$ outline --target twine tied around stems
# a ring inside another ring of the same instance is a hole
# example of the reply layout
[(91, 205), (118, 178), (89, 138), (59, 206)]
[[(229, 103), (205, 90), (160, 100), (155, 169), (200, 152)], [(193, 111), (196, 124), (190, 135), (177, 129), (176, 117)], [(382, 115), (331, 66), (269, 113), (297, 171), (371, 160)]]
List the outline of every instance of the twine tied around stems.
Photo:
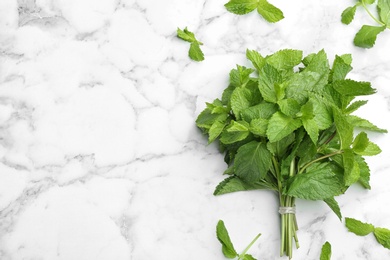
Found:
[(281, 215), (288, 214), (295, 214), (296, 212), (296, 208), (294, 207), (279, 207), (279, 212)]

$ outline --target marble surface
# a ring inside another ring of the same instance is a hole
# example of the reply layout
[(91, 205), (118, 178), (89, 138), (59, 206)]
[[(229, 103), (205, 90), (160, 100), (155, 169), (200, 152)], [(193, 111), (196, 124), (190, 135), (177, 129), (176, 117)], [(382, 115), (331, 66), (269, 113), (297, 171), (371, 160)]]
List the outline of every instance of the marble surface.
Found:
[[(286, 18), (277, 24), (268, 24), (255, 13), (244, 16), (236, 16), (226, 11), (221, 0), (0, 0), (0, 260), (7, 260), (96, 260), (141, 260), (224, 259), (219, 243), (214, 236), (217, 219), (224, 219), (236, 248), (240, 250), (259, 232), (263, 234), (249, 253), (259, 259), (279, 259), (279, 222), (276, 196), (269, 192), (258, 191), (237, 193), (216, 197), (212, 195), (214, 188), (223, 178), (221, 174), (226, 167), (215, 145), (207, 145), (207, 140), (194, 125), (195, 119), (206, 103), (220, 96), (228, 81), (228, 73), (236, 64), (249, 65), (245, 58), (245, 49), (255, 49), (266, 55), (283, 48), (301, 49), (306, 54), (325, 49), (331, 61), (336, 54), (352, 53), (354, 60), (350, 78), (371, 82), (377, 93), (370, 98), (365, 110), (358, 113), (384, 128), (390, 129), (390, 30), (382, 33), (373, 49), (366, 50), (353, 47), (352, 38), (363, 23), (372, 23), (362, 9), (356, 13), (357, 19), (349, 27), (340, 23), (340, 12), (355, 1), (320, 0), (270, 1), (283, 10)], [(322, 244), (328, 240), (333, 246), (333, 259), (390, 259), (390, 251), (380, 246), (373, 236), (358, 237), (350, 233), (323, 202), (297, 201), (301, 248), (294, 251), (294, 259), (318, 259)], [(355, 186), (338, 198), (343, 214), (390, 229), (390, 210), (387, 203), (390, 193), (390, 135), (374, 135), (370, 137), (381, 146), (383, 154), (367, 159), (372, 170), (371, 191)], [(176, 28), (187, 26), (204, 44), (205, 61), (199, 63), (191, 61), (186, 54), (190, 45), (176, 38)]]

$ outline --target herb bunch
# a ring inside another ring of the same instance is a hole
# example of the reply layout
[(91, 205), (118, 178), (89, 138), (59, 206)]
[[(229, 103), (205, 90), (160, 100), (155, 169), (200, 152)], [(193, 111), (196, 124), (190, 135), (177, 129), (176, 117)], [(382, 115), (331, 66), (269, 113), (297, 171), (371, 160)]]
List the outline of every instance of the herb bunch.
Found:
[[(342, 23), (349, 25), (353, 20), (358, 7), (362, 7), (373, 20), (376, 24), (376, 26), (367, 25), (363, 25), (360, 29), (355, 36), (354, 40), (354, 44), (359, 47), (366, 48), (372, 48), (374, 45), (378, 34), (382, 32), (386, 29), (390, 29), (390, 0), (378, 0), (376, 3), (376, 0), (358, 0), (356, 4), (345, 9), (341, 15), (341, 19)], [(376, 5), (377, 15), (372, 14), (367, 5), (372, 5), (374, 4)]]
[[(334, 197), (344, 193), (351, 185), (358, 182), (369, 190), (370, 170), (363, 157), (379, 154), (381, 149), (369, 139), (366, 132), (360, 131), (354, 138), (354, 130), (363, 129), (380, 132), (387, 132), (367, 120), (350, 114), (368, 102), (363, 100), (355, 100), (356, 97), (374, 94), (375, 92), (370, 83), (345, 78), (351, 70), (352, 56), (348, 54), (335, 57), (331, 68), (324, 50), (303, 57), (302, 51), (286, 49), (264, 57), (257, 51), (247, 50), (246, 55), (255, 68), (249, 68), (237, 65), (230, 73), (230, 83), (223, 93), (221, 99), (216, 99), (211, 103), (206, 103), (206, 107), (199, 115), (196, 121), (197, 126), (207, 135), (209, 143), (217, 141), (228, 167), (223, 174), (228, 175), (215, 189), (214, 196), (238, 191), (253, 190), (270, 190), (278, 194), (280, 208), (294, 209), (296, 198), (311, 200), (324, 200), (341, 220), (340, 208)], [(281, 255), (287, 254), (291, 259), (294, 240), (297, 248), (299, 244), (296, 232), (298, 228), (295, 213), (287, 211), (281, 215)]]

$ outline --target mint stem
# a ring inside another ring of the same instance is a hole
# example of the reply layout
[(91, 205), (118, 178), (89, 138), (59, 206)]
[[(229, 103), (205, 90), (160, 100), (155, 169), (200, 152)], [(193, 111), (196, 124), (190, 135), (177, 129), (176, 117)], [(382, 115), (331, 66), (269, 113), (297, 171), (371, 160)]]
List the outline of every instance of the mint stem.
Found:
[(261, 235), (261, 233), (259, 233), (250, 243), (239, 256), (238, 260), (242, 259), (250, 248), (256, 241)]
[(365, 4), (363, 0), (362, 2), (362, 5), (366, 11), (370, 16), (373, 20), (382, 26), (386, 26), (387, 25), (377, 19), (369, 10)]

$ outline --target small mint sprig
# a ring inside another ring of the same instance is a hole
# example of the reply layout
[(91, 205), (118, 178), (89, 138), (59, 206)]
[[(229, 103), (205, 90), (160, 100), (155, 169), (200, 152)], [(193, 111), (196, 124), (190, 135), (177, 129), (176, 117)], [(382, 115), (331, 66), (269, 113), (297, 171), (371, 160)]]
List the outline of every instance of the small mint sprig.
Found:
[(271, 4), (266, 0), (231, 0), (225, 4), (226, 9), (230, 12), (239, 15), (243, 15), (253, 11), (256, 9), (259, 14), (268, 22), (273, 23), (280, 21), (284, 18), (283, 12), (278, 8)]
[(256, 241), (261, 235), (262, 234), (258, 234), (244, 250), (241, 254), (238, 254), (233, 245), (231, 241), (230, 237), (226, 228), (223, 221), (219, 220), (217, 225), (216, 230), (217, 237), (220, 242), (222, 245), (222, 251), (225, 257), (230, 258), (228, 259), (233, 259), (237, 258), (237, 260), (255, 260), (257, 259), (252, 256), (253, 255), (247, 254), (247, 252), (250, 248)]
[(190, 32), (187, 28), (187, 27), (183, 30), (182, 30), (179, 28), (177, 28), (177, 37), (185, 41), (190, 42), (189, 56), (192, 60), (197, 61), (203, 61), (204, 59), (204, 55), (201, 49), (200, 50), (200, 45), (203, 45), (203, 43), (197, 40), (193, 32)]
[(342, 12), (341, 19), (342, 23), (347, 25), (351, 23), (354, 19), (357, 8), (361, 6), (368, 14), (377, 24), (377, 26), (367, 25), (363, 25), (360, 29), (355, 36), (354, 41), (355, 46), (366, 48), (372, 48), (374, 45), (377, 38), (378, 34), (382, 32), (386, 29), (390, 29), (390, 0), (378, 0), (377, 5), (377, 13), (378, 18), (370, 11), (367, 5), (371, 5), (375, 3), (375, 0), (359, 0), (355, 5), (347, 8)]

